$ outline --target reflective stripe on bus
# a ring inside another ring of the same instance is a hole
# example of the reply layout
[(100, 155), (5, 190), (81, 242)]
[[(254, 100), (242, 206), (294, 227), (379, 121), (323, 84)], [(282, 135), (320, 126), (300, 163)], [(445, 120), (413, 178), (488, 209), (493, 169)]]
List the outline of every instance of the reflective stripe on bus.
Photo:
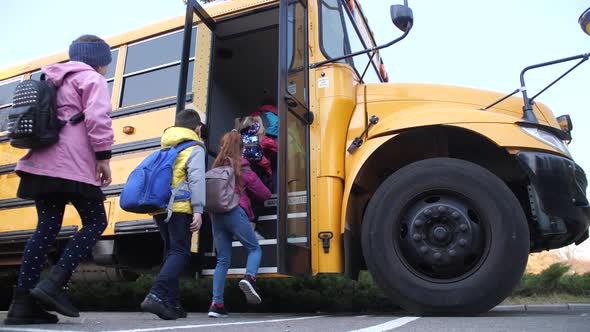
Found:
[[(307, 216), (307, 212), (302, 212), (300, 213), (289, 213), (288, 215), (288, 219), (306, 218)], [(266, 221), (277, 220), (277, 216), (276, 214), (274, 215), (270, 215), (262, 216), (258, 217), (257, 221)]]
[[(279, 268), (275, 267), (260, 267), (257, 272), (258, 274), (273, 273), (277, 273)], [(246, 273), (246, 269), (244, 268), (232, 268), (228, 269), (227, 274), (234, 275), (242, 275)], [(214, 274), (215, 269), (206, 269), (202, 271), (201, 275), (205, 275), (210, 276)]]

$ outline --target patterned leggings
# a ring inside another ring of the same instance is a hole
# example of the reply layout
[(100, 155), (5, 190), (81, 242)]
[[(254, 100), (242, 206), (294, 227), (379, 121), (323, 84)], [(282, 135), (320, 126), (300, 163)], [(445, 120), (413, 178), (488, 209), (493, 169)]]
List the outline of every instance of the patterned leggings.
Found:
[[(55, 240), (61, 228), (65, 207), (68, 200), (61, 198), (35, 200), (38, 219), (36, 231), (28, 241), (23, 255), (23, 259), (20, 269), (18, 283), (18, 288), (27, 289), (33, 289), (39, 281), (41, 271), (46, 260), (49, 247)], [(69, 241), (58, 263), (60, 267), (71, 273), (79, 263), (81, 259), (89, 255), (92, 249), (101, 236), (107, 225), (107, 218), (102, 200), (70, 199), (80, 216), (83, 226)]]

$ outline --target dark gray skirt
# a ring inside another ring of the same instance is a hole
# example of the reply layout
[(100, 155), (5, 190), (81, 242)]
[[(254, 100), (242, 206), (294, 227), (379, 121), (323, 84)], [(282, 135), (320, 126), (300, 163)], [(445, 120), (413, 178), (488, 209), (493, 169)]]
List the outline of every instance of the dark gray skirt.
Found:
[(100, 187), (85, 183), (66, 179), (39, 175), (23, 172), (16, 172), (21, 177), (17, 193), (18, 198), (31, 200), (53, 198), (64, 198), (68, 200), (72, 198), (79, 198), (91, 200), (105, 200), (105, 197)]

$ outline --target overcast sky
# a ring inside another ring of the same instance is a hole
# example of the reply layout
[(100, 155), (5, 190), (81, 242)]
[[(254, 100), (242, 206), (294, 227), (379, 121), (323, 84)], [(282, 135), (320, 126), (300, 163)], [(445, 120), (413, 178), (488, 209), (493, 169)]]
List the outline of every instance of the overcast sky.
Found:
[[(519, 87), (519, 73), (525, 66), (554, 59), (590, 52), (590, 37), (582, 33), (577, 21), (579, 16), (590, 4), (587, 0), (454, 0), (450, 1), (432, 0), (409, 0), (415, 19), (414, 28), (405, 40), (381, 52), (392, 82), (438, 83), (484, 89), (508, 93)], [(0, 68), (67, 50), (68, 44), (82, 33), (91, 33), (106, 38), (153, 23), (184, 14), (184, 3), (180, 0), (148, 0), (138, 1), (104, 0), (100, 1), (66, 0), (40, 1), (2, 0), (0, 27), (2, 44), (0, 52)], [(537, 99), (548, 105), (556, 115), (571, 114), (574, 123), (573, 140), (570, 149), (576, 161), (586, 169), (590, 169), (590, 150), (586, 146), (590, 141), (590, 91), (587, 79), (590, 75), (590, 60)], [(378, 42), (384, 43), (399, 35), (389, 18), (389, 5), (404, 1), (374, 0), (360, 0)], [(527, 74), (526, 79), (531, 96), (574, 63), (533, 71)]]

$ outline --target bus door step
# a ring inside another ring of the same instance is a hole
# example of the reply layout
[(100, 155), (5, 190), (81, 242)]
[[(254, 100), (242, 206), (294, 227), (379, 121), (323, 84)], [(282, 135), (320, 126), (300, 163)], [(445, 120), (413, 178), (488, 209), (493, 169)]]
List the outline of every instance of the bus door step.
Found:
[[(262, 250), (262, 258), (258, 274), (259, 273), (275, 273), (277, 264), (277, 240), (275, 239), (258, 240)], [(232, 241), (232, 256), (230, 268), (230, 271), (244, 270), (246, 263), (248, 253), (239, 241)], [(292, 238), (288, 238), (288, 243), (309, 247), (307, 237), (294, 237)], [(207, 267), (214, 267), (216, 254), (213, 250), (212, 252), (206, 252), (203, 254), (208, 260)], [(202, 275), (213, 275), (214, 269), (202, 269)], [(232, 273), (228, 272), (230, 274), (240, 274), (241, 272)]]
[[(276, 266), (274, 267), (260, 267), (258, 270), (258, 274), (266, 274), (277, 273), (278, 269)], [(243, 268), (230, 268), (228, 271), (228, 275), (236, 275), (241, 276), (245, 274), (247, 269)], [(208, 276), (213, 276), (215, 270), (213, 269), (203, 269), (201, 275)]]

